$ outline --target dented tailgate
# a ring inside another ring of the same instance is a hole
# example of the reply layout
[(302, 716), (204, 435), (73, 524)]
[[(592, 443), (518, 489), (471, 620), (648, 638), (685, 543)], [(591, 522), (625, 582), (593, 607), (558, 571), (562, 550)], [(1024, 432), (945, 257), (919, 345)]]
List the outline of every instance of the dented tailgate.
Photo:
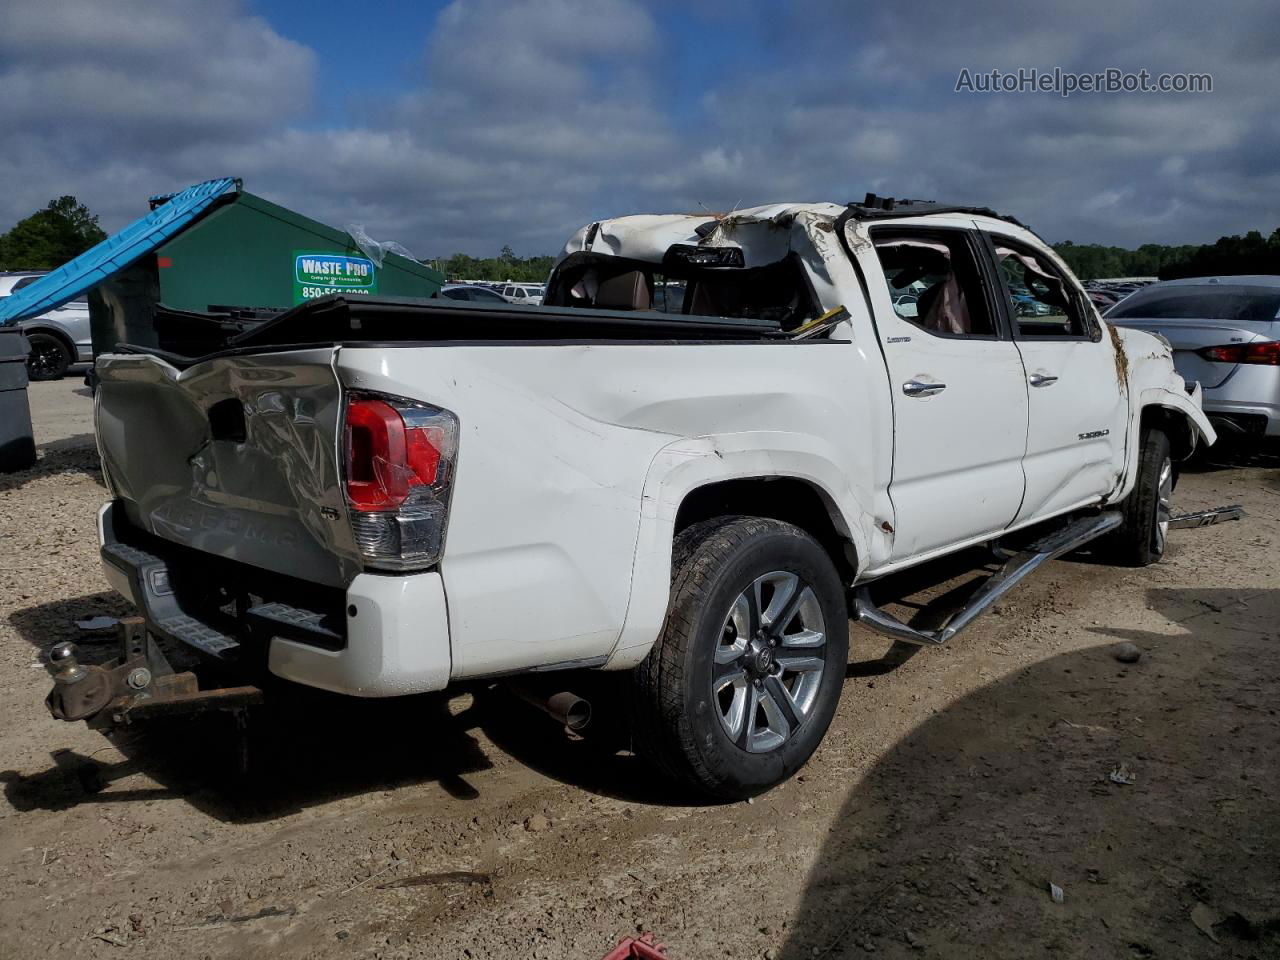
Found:
[(338, 446), (341, 392), (332, 367), (334, 350), (328, 347), (258, 356), (225, 357), (200, 363), (181, 371), (154, 355), (101, 356), (97, 363), (96, 427), (107, 479), (132, 524), (169, 541), (268, 570), (332, 586), (343, 586), (359, 571), (358, 554), (350, 529), (341, 485)]

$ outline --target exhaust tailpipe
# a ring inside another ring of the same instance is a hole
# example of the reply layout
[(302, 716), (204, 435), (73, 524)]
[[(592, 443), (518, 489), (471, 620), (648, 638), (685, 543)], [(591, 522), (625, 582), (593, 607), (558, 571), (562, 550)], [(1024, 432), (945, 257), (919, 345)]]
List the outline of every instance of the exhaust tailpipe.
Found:
[(569, 691), (560, 691), (549, 694), (523, 681), (508, 681), (506, 685), (516, 696), (545, 713), (575, 733), (580, 732), (589, 726), (593, 714), (590, 702)]

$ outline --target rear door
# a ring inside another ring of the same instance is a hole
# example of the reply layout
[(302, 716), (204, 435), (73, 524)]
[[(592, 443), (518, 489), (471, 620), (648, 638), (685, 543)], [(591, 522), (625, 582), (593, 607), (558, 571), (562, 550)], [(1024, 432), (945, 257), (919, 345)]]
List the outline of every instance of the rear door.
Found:
[(1027, 388), (1019, 353), (1007, 334), (980, 265), (980, 237), (972, 230), (895, 225), (871, 228), (872, 246), (852, 244), (866, 275), (880, 343), (890, 377), (894, 418), (894, 456), (890, 495), (894, 505), (895, 529), (891, 561), (901, 560), (1003, 530), (1013, 521), (1023, 497), (1022, 459), (1027, 432)]
[(1113, 342), (1104, 331), (1086, 297), (1074, 280), (1047, 253), (1011, 236), (987, 233), (988, 249), (1010, 327), (1024, 367), (1029, 400), (1027, 441), (1023, 467), (1026, 479), (1026, 492), (1017, 522), (1049, 517), (1096, 500), (1118, 485), (1117, 472), (1123, 463), (1128, 419), (1128, 399)]

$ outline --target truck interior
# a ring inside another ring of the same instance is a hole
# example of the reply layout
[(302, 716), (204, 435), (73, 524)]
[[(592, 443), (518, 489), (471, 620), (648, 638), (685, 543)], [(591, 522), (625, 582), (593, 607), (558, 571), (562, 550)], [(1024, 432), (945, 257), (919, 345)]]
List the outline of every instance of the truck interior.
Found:
[(612, 256), (580, 254), (567, 258), (551, 279), (543, 305), (628, 311), (654, 311), (692, 316), (770, 321), (784, 332), (794, 330), (822, 312), (795, 255), (757, 267), (738, 266), (724, 251), (741, 253), (734, 248), (689, 248), (706, 252), (708, 260), (719, 254), (721, 262), (714, 265), (691, 263), (686, 259), (668, 255), (661, 264)]

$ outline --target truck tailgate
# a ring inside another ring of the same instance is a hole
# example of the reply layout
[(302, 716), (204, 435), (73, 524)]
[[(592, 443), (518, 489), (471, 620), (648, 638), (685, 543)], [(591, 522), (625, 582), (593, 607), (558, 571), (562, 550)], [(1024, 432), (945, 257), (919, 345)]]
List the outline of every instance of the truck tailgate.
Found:
[(332, 346), (276, 353), (212, 359), (180, 370), (153, 355), (108, 355), (97, 361), (96, 422), (99, 446), (107, 476), (131, 523), (166, 540), (260, 568), (331, 586), (343, 586), (360, 571), (359, 556), (350, 528), (341, 484), (338, 445), (341, 393), (333, 368)]

